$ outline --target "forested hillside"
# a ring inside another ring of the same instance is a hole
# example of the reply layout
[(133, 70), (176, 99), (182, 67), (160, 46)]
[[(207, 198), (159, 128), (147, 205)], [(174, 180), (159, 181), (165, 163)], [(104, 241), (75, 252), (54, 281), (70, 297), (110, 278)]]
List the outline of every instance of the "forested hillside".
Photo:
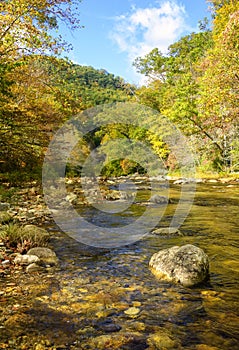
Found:
[(61, 83), (69, 93), (71, 93), (76, 102), (79, 101), (81, 105), (81, 109), (83, 110), (87, 108), (106, 103), (111, 103), (119, 101), (127, 101), (134, 93), (135, 87), (125, 82), (123, 78), (117, 77), (103, 69), (97, 70), (90, 66), (82, 66), (75, 64), (62, 61), (62, 66), (54, 72), (54, 75), (61, 78)]
[[(149, 78), (149, 85), (138, 88), (127, 83), (122, 78), (117, 77), (103, 69), (98, 70), (88, 66), (80, 66), (60, 57), (61, 52), (69, 50), (68, 46), (60, 36), (52, 36), (50, 32), (57, 29), (61, 20), (72, 29), (80, 27), (78, 6), (80, 1), (60, 0), (45, 1), (29, 0), (3, 0), (0, 5), (0, 15), (1, 19), (0, 36), (0, 170), (4, 173), (15, 172), (19, 175), (22, 171), (32, 175), (36, 169), (40, 171), (44, 153), (55, 130), (71, 117), (91, 107), (112, 102), (137, 101), (158, 111), (169, 119), (187, 136), (197, 155), (197, 166), (202, 171), (239, 171), (239, 59), (239, 2), (235, 0), (214, 0), (208, 1), (211, 7), (212, 25), (206, 20), (200, 22), (200, 32), (190, 34), (181, 38), (170, 46), (167, 53), (163, 55), (156, 47), (144, 57), (140, 57), (133, 63), (138, 71)], [(170, 152), (162, 140), (143, 130), (124, 129), (121, 124), (112, 128), (101, 128), (91, 137), (96, 146), (102, 144), (111, 137), (129, 138), (133, 137), (150, 145), (156, 154), (163, 158), (172, 170), (176, 165), (169, 162)], [(122, 159), (110, 166), (110, 173), (120, 174), (138, 170), (137, 166), (126, 164)]]

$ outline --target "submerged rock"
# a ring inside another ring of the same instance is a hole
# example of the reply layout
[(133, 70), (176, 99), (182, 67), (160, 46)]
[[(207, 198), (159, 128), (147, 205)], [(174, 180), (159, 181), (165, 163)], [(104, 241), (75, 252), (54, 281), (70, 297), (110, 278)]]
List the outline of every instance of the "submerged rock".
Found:
[(149, 265), (151, 267), (152, 271), (157, 277), (171, 281), (180, 283), (186, 287), (190, 287), (198, 284), (202, 282), (208, 278), (209, 274), (209, 261), (208, 257), (203, 250), (191, 244), (188, 244), (180, 247), (178, 246), (171, 247), (173, 248), (164, 249), (153, 255), (150, 260)]
[(156, 333), (152, 334), (148, 337), (147, 342), (150, 347), (150, 349), (157, 349), (161, 350), (162, 349), (169, 350), (169, 349), (173, 350), (177, 349), (181, 349), (181, 347), (178, 340), (174, 339), (173, 334), (172, 334), (166, 329), (161, 328), (163, 329), (157, 331)]
[(82, 344), (82, 348), (85, 349), (91, 349), (104, 350), (108, 349), (112, 350), (125, 349), (143, 349), (141, 350), (148, 348), (145, 338), (143, 335), (137, 332), (120, 332), (116, 334), (112, 334), (108, 335), (109, 334), (102, 335), (95, 337), (91, 337), (87, 341), (87, 342)]
[(140, 312), (140, 308), (135, 307), (131, 307), (129, 308), (123, 312), (127, 315), (133, 317), (137, 316)]
[(115, 323), (111, 319), (107, 319), (102, 322), (98, 322), (95, 326), (96, 328), (105, 332), (105, 333), (109, 333), (118, 332), (123, 328), (121, 326)]

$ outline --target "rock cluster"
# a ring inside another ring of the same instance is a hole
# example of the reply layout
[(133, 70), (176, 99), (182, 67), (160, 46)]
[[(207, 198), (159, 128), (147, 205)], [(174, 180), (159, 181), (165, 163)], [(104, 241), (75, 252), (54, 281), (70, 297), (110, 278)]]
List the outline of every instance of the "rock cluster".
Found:
[(32, 248), (26, 253), (28, 254), (17, 254), (14, 260), (14, 263), (17, 264), (22, 265), (26, 265), (26, 272), (32, 272), (44, 270), (44, 268), (45, 268), (57, 265), (58, 261), (57, 257), (55, 253), (55, 252), (48, 248), (44, 247), (34, 247), (36, 248)]

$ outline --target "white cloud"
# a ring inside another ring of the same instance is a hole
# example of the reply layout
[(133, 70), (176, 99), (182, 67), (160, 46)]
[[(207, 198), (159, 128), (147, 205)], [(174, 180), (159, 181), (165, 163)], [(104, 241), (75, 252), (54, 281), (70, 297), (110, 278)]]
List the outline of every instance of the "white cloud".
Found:
[(142, 8), (133, 7), (130, 13), (119, 16), (115, 20), (115, 25), (110, 35), (111, 38), (121, 51), (126, 53), (129, 61), (132, 63), (136, 57), (143, 56), (149, 53), (152, 49), (157, 47), (163, 53), (167, 52), (168, 46), (177, 40), (184, 33), (193, 30), (187, 25), (186, 20), (187, 15), (183, 5), (179, 5), (176, 1), (165, 0), (165, 1), (158, 3), (154, 7)]

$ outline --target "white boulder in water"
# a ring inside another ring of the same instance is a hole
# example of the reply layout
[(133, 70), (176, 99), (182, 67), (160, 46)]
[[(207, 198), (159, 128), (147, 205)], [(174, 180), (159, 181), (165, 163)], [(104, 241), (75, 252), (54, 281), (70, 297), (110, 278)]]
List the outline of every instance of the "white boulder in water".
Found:
[(191, 244), (188, 244), (180, 247), (176, 246), (162, 250), (152, 256), (150, 260), (149, 265), (151, 267), (152, 271), (157, 277), (181, 284), (187, 287), (190, 287), (198, 284), (204, 281), (208, 278), (209, 274), (209, 261), (208, 257), (203, 250)]

